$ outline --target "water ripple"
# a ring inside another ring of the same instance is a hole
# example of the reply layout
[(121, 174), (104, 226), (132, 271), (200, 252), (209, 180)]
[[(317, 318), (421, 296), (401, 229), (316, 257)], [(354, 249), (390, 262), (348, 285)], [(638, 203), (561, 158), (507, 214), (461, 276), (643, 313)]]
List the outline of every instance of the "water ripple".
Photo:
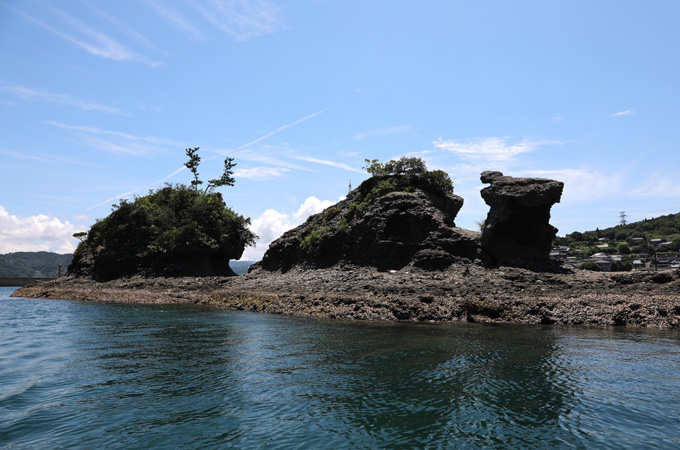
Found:
[(463, 325), (407, 325), (304, 320), (245, 313), (174, 307), (93, 304), (80, 302), (11, 299), (0, 290), (0, 449), (46, 448), (162, 448), (373, 449), (377, 448), (476, 449), (680, 448), (680, 420), (677, 409), (680, 386), (680, 338), (677, 332), (657, 331)]

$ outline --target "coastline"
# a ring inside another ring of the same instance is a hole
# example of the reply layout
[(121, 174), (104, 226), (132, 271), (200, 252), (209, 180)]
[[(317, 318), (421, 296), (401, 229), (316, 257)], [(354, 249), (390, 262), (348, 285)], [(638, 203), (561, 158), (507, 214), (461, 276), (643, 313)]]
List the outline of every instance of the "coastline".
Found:
[(378, 271), (373, 268), (349, 266), (310, 270), (294, 269), (285, 273), (256, 270), (246, 275), (236, 277), (174, 278), (149, 278), (135, 277), (105, 282), (95, 282), (89, 279), (68, 277), (21, 288), (14, 292), (13, 297), (78, 300), (101, 302), (154, 304), (193, 304), (216, 308), (243, 310), (293, 316), (342, 319), (425, 322), (464, 322), (620, 326), (680, 328), (680, 272), (662, 272), (602, 273), (583, 271), (562, 274), (542, 273), (508, 267), (489, 269), (474, 265), (454, 265), (445, 271), (426, 271), (408, 267), (399, 271)]

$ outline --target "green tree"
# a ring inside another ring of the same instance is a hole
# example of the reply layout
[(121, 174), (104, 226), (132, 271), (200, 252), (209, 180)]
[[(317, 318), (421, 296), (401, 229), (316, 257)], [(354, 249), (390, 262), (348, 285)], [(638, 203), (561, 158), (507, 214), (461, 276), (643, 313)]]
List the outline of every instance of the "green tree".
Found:
[(373, 176), (381, 176), (390, 174), (385, 170), (385, 165), (381, 163), (376, 159), (370, 160), (365, 158), (366, 165), (361, 168), (366, 171)]
[(77, 232), (72, 235), (73, 237), (78, 239), (82, 242), (86, 239), (87, 235), (87, 232)]
[(198, 186), (203, 183), (199, 178), (198, 169), (201, 159), (197, 153), (200, 147), (190, 148), (186, 149), (186, 154), (190, 159), (184, 164), (192, 173), (195, 179), (191, 181), (191, 186), (196, 190), (198, 190)]
[(622, 244), (618, 246), (618, 252), (623, 255), (625, 254), (629, 254), (631, 253), (631, 249), (628, 245), (624, 244)]
[(250, 220), (237, 214), (225, 205), (221, 194), (215, 188), (234, 185), (233, 169), (236, 165), (233, 158), (225, 158), (222, 177), (208, 181), (204, 190), (198, 188), (203, 183), (198, 174), (200, 159), (197, 147), (186, 149), (186, 154), (189, 158), (185, 165), (194, 174), (190, 186), (179, 184), (174, 186), (170, 185), (129, 201), (124, 199), (114, 206), (111, 214), (105, 218), (96, 222), (87, 233), (77, 233), (73, 236), (81, 239), (68, 272), (74, 275), (86, 275), (98, 280), (107, 280), (136, 274), (157, 275), (227, 275), (231, 273), (227, 263), (231, 259), (239, 259), (246, 246), (253, 245), (257, 236), (249, 230)]
[(386, 163), (381, 163), (376, 159), (371, 160), (365, 159), (366, 165), (362, 168), (373, 176), (379, 177), (382, 176), (406, 177), (406, 180), (415, 185), (424, 189), (450, 195), (454, 192), (452, 180), (447, 173), (441, 170), (428, 170), (425, 162), (419, 157), (402, 157), (397, 160), (391, 160)]
[[(233, 158), (227, 157), (224, 161), (224, 167), (223, 172), (220, 178), (213, 179), (209, 180), (203, 193), (207, 194), (213, 192), (215, 188), (226, 186), (233, 186), (235, 182), (235, 178), (233, 176), (233, 170), (236, 165)], [(199, 177), (198, 169), (201, 159), (198, 153), (199, 147), (189, 148), (185, 151), (189, 159), (184, 165), (186, 167), (192, 172), (194, 178), (191, 182), (191, 186), (197, 191), (199, 186), (204, 183)]]
[(600, 266), (594, 262), (590, 261), (586, 261), (579, 265), (579, 269), (587, 270), (592, 271), (601, 271)]

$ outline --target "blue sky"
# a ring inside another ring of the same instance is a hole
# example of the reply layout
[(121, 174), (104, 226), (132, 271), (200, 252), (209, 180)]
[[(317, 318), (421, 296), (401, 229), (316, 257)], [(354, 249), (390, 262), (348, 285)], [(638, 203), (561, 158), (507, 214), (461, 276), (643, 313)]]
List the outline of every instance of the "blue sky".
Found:
[(631, 221), (680, 212), (680, 26), (680, 2), (669, 0), (637, 1), (509, 1), (196, 0), (82, 1), (0, 0), (0, 252), (43, 250), (66, 252), (74, 249), (73, 232), (86, 230), (96, 219), (105, 217), (118, 200), (172, 183), (190, 183), (190, 173), (183, 169), (185, 147), (199, 147), (203, 161), (199, 169), (203, 179), (218, 177), (225, 155), (236, 158), (236, 186), (221, 190), (229, 207), (253, 220), (253, 230), (262, 237), (257, 247), (247, 250), (244, 259), (259, 259), (271, 239), (346, 195), (350, 181), (354, 187), (368, 177), (361, 169), (365, 158), (387, 160), (404, 155), (423, 156), (430, 168), (448, 171), (465, 203), (455, 223), (473, 230), (489, 209), (479, 197), (481, 171), (498, 169), (507, 175), (548, 177), (566, 182), (562, 202), (553, 207), (551, 221), (562, 234), (616, 225), (623, 210)]

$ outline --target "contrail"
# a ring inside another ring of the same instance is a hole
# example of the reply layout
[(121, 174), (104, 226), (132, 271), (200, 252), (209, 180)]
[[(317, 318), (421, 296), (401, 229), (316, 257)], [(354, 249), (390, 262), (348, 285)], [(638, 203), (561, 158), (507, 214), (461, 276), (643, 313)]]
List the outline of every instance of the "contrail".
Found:
[(243, 149), (268, 138), (286, 129), (290, 128), (308, 120), (316, 117), (326, 112), (329, 108), (324, 109), (304, 117), (296, 121), (289, 124), (284, 125), (275, 130), (270, 132), (259, 138), (253, 141), (236, 148), (235, 150), (239, 150)]
[[(325, 112), (331, 108), (325, 108), (295, 121), (289, 124), (283, 125), (276, 129), (250, 142), (233, 149), (234, 150), (240, 150), (262, 141), (280, 132), (323, 114)], [(145, 188), (143, 187), (132, 191), (117, 195), (102, 202), (86, 209), (86, 212), (103, 205), (111, 201), (126, 197)], [(146, 186), (146, 188), (156, 185), (169, 179), (186, 168), (184, 165), (167, 176)], [(211, 160), (223, 156), (221, 155), (217, 155), (205, 159), (204, 161)]]
[(120, 194), (116, 196), (110, 198), (100, 203), (90, 207), (86, 209), (86, 212), (103, 205), (109, 202), (130, 196), (130, 195), (143, 189), (147, 189), (165, 181), (172, 177), (178, 173), (186, 169), (187, 168), (183, 166), (167, 176), (150, 184), (145, 187), (140, 188)]

